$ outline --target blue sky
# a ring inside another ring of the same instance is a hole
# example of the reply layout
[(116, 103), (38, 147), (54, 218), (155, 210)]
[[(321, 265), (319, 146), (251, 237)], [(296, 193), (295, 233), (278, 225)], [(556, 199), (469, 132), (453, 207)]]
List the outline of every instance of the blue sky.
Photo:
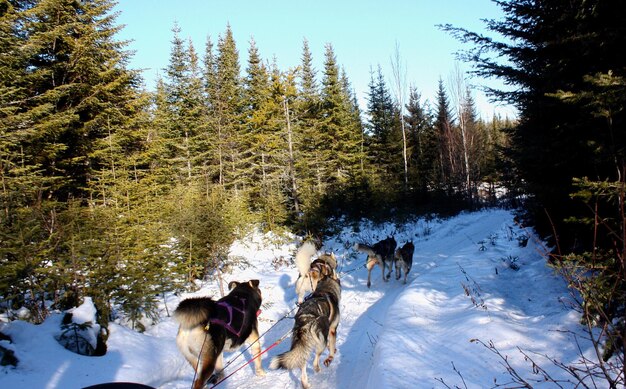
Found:
[[(168, 64), (173, 34), (172, 28), (176, 22), (181, 30), (181, 38), (191, 38), (197, 51), (202, 53), (208, 36), (215, 42), (230, 23), (239, 50), (241, 70), (245, 70), (250, 38), (254, 38), (261, 55), (266, 60), (276, 59), (280, 69), (285, 70), (300, 64), (303, 39), (308, 39), (319, 78), (323, 67), (324, 45), (332, 43), (339, 64), (344, 67), (360, 102), (364, 107), (371, 69), (376, 69), (380, 64), (390, 86), (392, 81), (391, 57), (395, 55), (397, 44), (402, 63), (406, 70), (406, 82), (417, 87), (424, 100), (434, 101), (439, 77), (449, 89), (455, 68), (455, 52), (463, 48), (462, 44), (435, 26), (448, 23), (475, 31), (484, 31), (484, 24), (481, 19), (501, 18), (502, 14), (499, 8), (489, 0), (389, 0), (385, 1), (363, 0), (312, 0), (306, 1), (290, 0), (187, 0), (183, 1), (147, 0), (120, 0), (115, 10), (120, 11), (117, 22), (125, 26), (118, 38), (133, 40), (127, 48), (136, 51), (129, 67), (143, 70), (147, 88), (152, 89), (156, 78)], [(494, 112), (514, 117), (514, 110), (510, 107), (489, 103), (482, 93), (476, 89), (474, 96), (481, 116), (489, 119)], [(471, 79), (468, 84), (495, 85), (494, 81)], [(470, 64), (457, 64), (463, 72), (470, 70)]]

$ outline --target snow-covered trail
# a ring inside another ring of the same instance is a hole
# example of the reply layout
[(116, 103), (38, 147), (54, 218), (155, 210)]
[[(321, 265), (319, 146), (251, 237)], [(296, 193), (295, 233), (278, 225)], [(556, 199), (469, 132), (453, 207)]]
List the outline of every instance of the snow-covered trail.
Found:
[[(473, 339), (493, 344), (520, 374), (532, 377), (532, 369), (517, 347), (527, 351), (540, 362), (545, 362), (545, 354), (567, 364), (577, 361), (580, 354), (570, 336), (577, 335), (581, 349), (591, 360), (590, 346), (582, 341), (578, 314), (566, 306), (569, 295), (565, 284), (546, 265), (540, 249), (532, 238), (526, 247), (519, 247), (517, 237), (527, 233), (514, 224), (511, 211), (490, 210), (473, 213), (465, 213), (449, 219), (419, 220), (404, 224), (361, 225), (358, 233), (348, 227), (324, 243), (324, 251), (333, 251), (338, 258), (342, 289), (336, 356), (332, 364), (316, 374), (308, 363), (309, 379), (313, 388), (369, 389), (466, 387), (470, 389), (490, 387), (511, 381), (498, 357)], [(189, 389), (192, 383), (193, 371), (175, 347), (177, 325), (163, 310), (162, 320), (142, 334), (112, 322), (107, 355), (97, 358), (79, 356), (61, 348), (53, 338), (61, 316), (53, 316), (40, 327), (17, 321), (8, 328), (15, 341), (13, 348), (24, 365), (0, 375), (0, 387), (80, 388), (106, 382), (121, 381), (142, 383), (161, 389)], [(262, 313), (259, 317), (262, 347), (266, 349), (291, 330), (296, 307), (295, 282), (298, 273), (293, 265), (285, 265), (294, 254), (298, 242), (276, 237), (253, 234), (231, 247), (231, 255), (242, 259), (242, 265), (225, 276), (225, 281), (259, 279), (263, 297)], [(406, 286), (392, 276), (390, 282), (382, 282), (380, 268), (373, 269), (371, 289), (366, 286), (365, 255), (352, 249), (355, 242), (375, 242), (393, 234), (399, 246), (412, 239), (415, 245), (413, 266)], [(217, 388), (292, 389), (300, 387), (299, 372), (275, 371), (268, 368), (271, 357), (289, 349), (291, 338), (287, 339), (263, 354), (262, 363), (268, 373), (263, 377), (256, 377), (252, 365), (244, 366)], [(194, 296), (220, 297), (217, 282), (207, 282), (194, 294), (169, 295), (167, 305), (170, 312), (184, 298)], [(243, 352), (225, 371), (229, 375), (251, 358), (250, 352)], [(548, 362), (542, 366), (556, 379), (567, 379), (566, 373)], [(226, 363), (239, 355), (238, 351), (224, 354)]]
[[(505, 211), (483, 212), (475, 218), (417, 224), (398, 231), (397, 226), (383, 226), (374, 236), (381, 239), (395, 231), (399, 247), (411, 238), (416, 246), (413, 265), (407, 285), (393, 278), (388, 282), (382, 282), (380, 268), (373, 269), (371, 289), (366, 288), (367, 271), (362, 265), (366, 256), (354, 253), (351, 246), (361, 238), (357, 236), (343, 237), (350, 242), (328, 242), (329, 247), (340, 259), (343, 271), (342, 278), (341, 318), (337, 343), (338, 353), (331, 366), (313, 374), (309, 366), (309, 379), (314, 387), (362, 388), (403, 387), (415, 379), (415, 366), (410, 366), (411, 374), (401, 377), (406, 352), (421, 363), (419, 378), (424, 385), (430, 387), (436, 384), (435, 378), (447, 375), (441, 370), (451, 370), (452, 355), (459, 356), (456, 365), (466, 366), (462, 360), (473, 361), (469, 356), (479, 348), (469, 343), (469, 339), (481, 335), (482, 331), (467, 333), (468, 321), (474, 321), (476, 328), (489, 321), (492, 308), (477, 307), (465, 292), (464, 287), (477, 289), (481, 287), (473, 277), (493, 271), (502, 264), (513, 236), (506, 236), (513, 227), (510, 213)], [(256, 269), (269, 271), (260, 277), (266, 282), (263, 292), (267, 308), (261, 318), (261, 332), (265, 331), (293, 307), (295, 296), (293, 285), (297, 272), (290, 268), (278, 269)], [(265, 378), (254, 377), (252, 367), (246, 367), (219, 386), (229, 388), (299, 388), (299, 372), (268, 371)], [(290, 330), (294, 321), (287, 317), (263, 336), (264, 348)], [(263, 365), (267, 366), (271, 357), (289, 349), (290, 338), (264, 355)], [(479, 365), (471, 368), (480, 376), (485, 372)], [(479, 290), (474, 290), (474, 300), (484, 299)], [(501, 248), (496, 245), (498, 240), (505, 241)], [(163, 386), (163, 388), (181, 388), (181, 386)], [(459, 344), (458, 338), (468, 338)], [(232, 365), (239, 366), (243, 359)]]

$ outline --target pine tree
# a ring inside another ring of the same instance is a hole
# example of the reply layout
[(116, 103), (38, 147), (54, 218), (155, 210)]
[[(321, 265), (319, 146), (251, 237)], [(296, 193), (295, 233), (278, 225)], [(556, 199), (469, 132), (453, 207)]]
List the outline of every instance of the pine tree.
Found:
[(454, 155), (455, 143), (455, 139), (453, 129), (453, 120), (450, 108), (450, 104), (441, 78), (438, 83), (437, 100), (437, 115), (434, 124), (437, 132), (439, 147), (439, 154), (438, 158), (439, 168), (439, 179), (440, 185), (448, 186), (453, 185), (453, 178), (456, 174), (458, 169)]
[(318, 141), (326, 146), (326, 148), (317, 150), (324, 164), (322, 175), (328, 177), (329, 182), (346, 182), (353, 164), (345, 159), (350, 153), (357, 151), (360, 143), (360, 137), (352, 123), (353, 117), (351, 116), (352, 102), (349, 95), (345, 89), (345, 83), (341, 82), (339, 69), (332, 45), (327, 44), (325, 53), (324, 76), (322, 81), (321, 104), (321, 121)]
[[(71, 218), (85, 215), (69, 209), (70, 199), (77, 199), (82, 204), (99, 202), (98, 193), (91, 190), (96, 185), (111, 179), (111, 175), (100, 174), (109, 168), (111, 160), (104, 151), (111, 134), (121, 131), (118, 145), (128, 151), (138, 148), (137, 138), (132, 126), (132, 120), (141, 108), (142, 97), (135, 90), (140, 81), (136, 73), (125, 69), (129, 54), (124, 51), (124, 43), (113, 40), (119, 28), (114, 25), (113, 2), (104, 0), (68, 3), (53, 0), (38, 2), (21, 2), (19, 7), (8, 9), (2, 19), (4, 28), (10, 26), (11, 35), (1, 41), (9, 53), (20, 53), (11, 63), (2, 61), (2, 71), (11, 69), (12, 75), (1, 86), (17, 93), (12, 95), (3, 94), (2, 113), (11, 112), (11, 118), (1, 130), (10, 134), (10, 148), (2, 150), (19, 157), (20, 169), (10, 160), (3, 158), (3, 176), (8, 188), (17, 188), (15, 184), (28, 182), (29, 191), (24, 191), (19, 204), (10, 198), (5, 204), (5, 233), (13, 238), (7, 241), (3, 256), (9, 260), (9, 269), (20, 269), (21, 281), (13, 283), (15, 292), (30, 293), (32, 301), (45, 298), (45, 292), (70, 290), (72, 281), (67, 278), (67, 268), (73, 261), (70, 224), (82, 222)], [(15, 250), (24, 243), (24, 238), (32, 243), (25, 245), (35, 251)]]
[(301, 196), (302, 211), (307, 215), (312, 213), (319, 207), (324, 188), (324, 149), (328, 146), (324, 137), (320, 135), (321, 96), (316, 77), (316, 72), (313, 66), (313, 58), (306, 38), (303, 42), (301, 63), (298, 73), (298, 90), (296, 98), (293, 104), (294, 139), (295, 149), (301, 156), (294, 161), (294, 169), (300, 173), (302, 187)]
[(368, 154), (379, 170), (382, 182), (386, 183), (387, 189), (392, 192), (401, 186), (403, 169), (402, 163), (402, 136), (400, 130), (399, 113), (387, 86), (380, 66), (378, 66), (377, 73), (372, 72), (369, 86), (368, 103), (368, 129), (370, 136), (368, 147)]
[(216, 121), (217, 133), (217, 143), (220, 169), (219, 182), (229, 188), (237, 191), (243, 189), (241, 181), (244, 177), (237, 171), (242, 160), (239, 146), (242, 142), (240, 128), (242, 109), (242, 90), (239, 63), (239, 56), (230, 26), (227, 26), (224, 36), (220, 36), (218, 40), (216, 64), (216, 82), (215, 95), (212, 100)]
[(248, 57), (247, 76), (244, 81), (245, 93), (245, 136), (244, 155), (246, 174), (246, 184), (254, 193), (252, 203), (265, 195), (260, 189), (266, 185), (272, 170), (272, 154), (275, 147), (272, 118), (273, 114), (270, 99), (270, 80), (267, 68), (262, 62), (255, 41), (251, 39)]
[(450, 26), (443, 27), (464, 41), (475, 44), (466, 57), (474, 62), (477, 75), (499, 78), (512, 88), (508, 90), (491, 90), (493, 96), (518, 107), (520, 120), (510, 131), (510, 147), (506, 150), (529, 195), (527, 217), (541, 234), (548, 237), (557, 249), (553, 253), (553, 262), (570, 277), (567, 282), (584, 297), (584, 321), (603, 327), (601, 333), (607, 335), (605, 349), (620, 352), (621, 379), (617, 380), (605, 374), (609, 388), (624, 385), (623, 342), (626, 337), (626, 328), (624, 324), (626, 257), (624, 246), (624, 193), (626, 128), (624, 117), (626, 98), (626, 62), (622, 53), (626, 40), (626, 6), (625, 2), (549, 0), (540, 2), (528, 1), (498, 1), (505, 15), (503, 21), (490, 20), (487, 24), (488, 29), (506, 39), (496, 39)]
[(188, 41), (187, 46), (180, 36), (180, 29), (176, 24), (172, 30), (174, 34), (169, 64), (166, 70), (167, 78), (166, 89), (168, 106), (167, 107), (170, 117), (167, 134), (170, 151), (170, 163), (176, 168), (178, 180), (182, 182), (191, 180), (193, 176), (198, 175), (202, 161), (198, 154), (203, 152), (206, 147), (205, 137), (207, 112), (202, 81), (202, 76), (197, 55), (192, 42)]
[(411, 187), (420, 192), (425, 193), (428, 187), (435, 187), (436, 179), (433, 174), (437, 169), (438, 144), (430, 116), (421, 102), (421, 95), (415, 87), (411, 87), (409, 93), (409, 100), (406, 107), (407, 113), (405, 120), (407, 129), (408, 147), (409, 175), (409, 182)]
[[(562, 221), (580, 212), (579, 203), (571, 199), (573, 177), (593, 177), (600, 180), (617, 178), (623, 160), (624, 148), (617, 146), (625, 143), (621, 110), (623, 99), (618, 99), (615, 103), (598, 110), (593, 100), (604, 92), (612, 94), (622, 89), (624, 62), (619, 53), (624, 44), (623, 24), (625, 5), (621, 2), (595, 2), (550, 0), (542, 3), (504, 1), (498, 3), (506, 15), (506, 19), (487, 21), (489, 31), (514, 41), (507, 42), (449, 26), (443, 27), (465, 42), (473, 43), (476, 47), (467, 52), (466, 58), (475, 62), (477, 76), (496, 77), (514, 87), (506, 90), (490, 89), (494, 98), (513, 104), (519, 109), (520, 121), (511, 131), (511, 146), (507, 151), (536, 203), (531, 214), (539, 229), (550, 235), (556, 222), (558, 229), (569, 230), (574, 225)], [(612, 87), (603, 87), (593, 81), (606, 76), (613, 77)], [(580, 232), (572, 231), (572, 241), (580, 243)], [(510, 63), (499, 63), (501, 57), (509, 59)], [(550, 215), (551, 222), (546, 216), (546, 209)]]

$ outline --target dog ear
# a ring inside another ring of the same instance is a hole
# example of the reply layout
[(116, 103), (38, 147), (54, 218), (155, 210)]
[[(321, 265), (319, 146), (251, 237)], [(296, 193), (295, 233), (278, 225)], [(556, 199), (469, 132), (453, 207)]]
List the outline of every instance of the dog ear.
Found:
[(249, 285), (253, 287), (254, 288), (258, 288), (260, 283), (260, 281), (256, 279), (254, 279), (249, 281)]
[(235, 288), (235, 287), (239, 285), (239, 282), (235, 281), (231, 281), (228, 285), (229, 290), (231, 290)]

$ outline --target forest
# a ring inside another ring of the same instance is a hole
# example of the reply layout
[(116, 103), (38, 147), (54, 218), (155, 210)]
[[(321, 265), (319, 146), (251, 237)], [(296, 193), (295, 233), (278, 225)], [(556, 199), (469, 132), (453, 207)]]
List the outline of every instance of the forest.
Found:
[[(114, 318), (116, 307), (132, 318), (151, 315), (160, 295), (189, 288), (190, 283), (235, 265), (227, 253), (231, 242), (251, 228), (323, 238), (339, 223), (407, 218), (432, 213), (445, 215), (486, 206), (519, 207), (519, 224), (535, 228), (554, 248), (547, 261), (566, 277), (584, 301), (586, 322), (602, 329), (608, 357), (623, 350), (626, 339), (626, 287), (625, 140), (626, 66), (622, 53), (626, 43), (626, 3), (601, 0), (494, 1), (505, 11), (506, 19), (485, 21), (494, 38), (449, 25), (439, 26), (468, 45), (459, 58), (473, 65), (472, 74), (502, 80), (511, 90), (489, 90), (493, 98), (516, 106), (520, 117), (482, 119), (461, 73), (450, 88), (440, 79), (437, 94), (429, 105), (415, 86), (409, 88), (407, 102), (395, 93), (402, 80), (386, 80), (380, 66), (372, 71), (365, 111), (360, 108), (348, 76), (329, 42), (324, 49), (323, 68), (316, 72), (309, 43), (303, 40), (300, 66), (280, 70), (275, 62), (263, 58), (253, 39), (245, 45), (235, 41), (229, 25), (217, 39), (199, 43), (184, 39), (180, 26), (173, 25), (169, 63), (153, 92), (145, 89), (140, 70), (128, 69), (127, 42), (116, 40), (118, 29), (113, 0), (1, 0), (0, 9), (0, 310), (8, 312), (27, 306), (33, 322), (42, 322), (51, 310), (77, 306), (84, 296), (93, 296), (103, 326)], [(239, 50), (248, 50), (247, 63), (240, 63)], [(506, 197), (496, 198), (496, 189), (506, 188)]]

